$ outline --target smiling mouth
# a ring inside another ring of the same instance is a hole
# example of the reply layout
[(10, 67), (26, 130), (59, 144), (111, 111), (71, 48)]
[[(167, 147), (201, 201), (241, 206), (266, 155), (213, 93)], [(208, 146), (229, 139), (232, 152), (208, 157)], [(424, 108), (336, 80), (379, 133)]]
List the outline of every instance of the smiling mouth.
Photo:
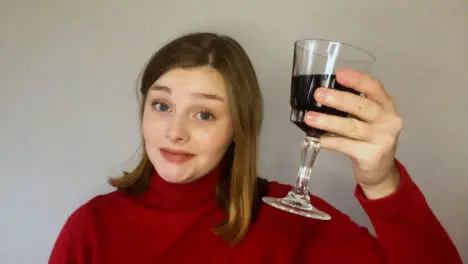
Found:
[(173, 150), (165, 148), (160, 148), (160, 151), (162, 155), (168, 162), (177, 164), (181, 164), (186, 162), (190, 160), (194, 157), (195, 157), (195, 154), (183, 151), (177, 150)]

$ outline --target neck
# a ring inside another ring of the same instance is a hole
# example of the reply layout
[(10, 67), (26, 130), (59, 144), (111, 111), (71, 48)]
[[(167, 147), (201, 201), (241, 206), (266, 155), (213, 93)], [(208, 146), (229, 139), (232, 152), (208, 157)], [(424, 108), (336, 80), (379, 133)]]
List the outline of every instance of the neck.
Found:
[(212, 205), (216, 206), (216, 191), (219, 180), (221, 176), (222, 167), (222, 163), (220, 163), (209, 172), (195, 181), (186, 183), (171, 183), (166, 181), (159, 175), (158, 171), (154, 169), (149, 184), (148, 189), (138, 198), (140, 202), (147, 206), (162, 210), (173, 211), (190, 210), (202, 206)]

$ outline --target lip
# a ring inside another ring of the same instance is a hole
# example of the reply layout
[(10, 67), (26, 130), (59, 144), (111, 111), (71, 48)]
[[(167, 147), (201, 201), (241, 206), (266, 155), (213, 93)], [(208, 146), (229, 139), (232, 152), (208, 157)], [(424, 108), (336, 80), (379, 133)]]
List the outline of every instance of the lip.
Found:
[(180, 150), (176, 150), (167, 148), (160, 148), (160, 152), (162, 155), (168, 162), (177, 164), (181, 164), (186, 162), (193, 158), (195, 154)]

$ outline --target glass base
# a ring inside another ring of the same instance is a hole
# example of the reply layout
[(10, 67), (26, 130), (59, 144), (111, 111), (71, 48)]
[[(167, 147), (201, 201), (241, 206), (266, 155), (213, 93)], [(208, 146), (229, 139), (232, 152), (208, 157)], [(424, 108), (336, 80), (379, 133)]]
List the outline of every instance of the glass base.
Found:
[(262, 200), (269, 205), (281, 210), (306, 217), (321, 220), (331, 220), (331, 216), (328, 214), (313, 207), (308, 199), (296, 194), (291, 190), (286, 197), (282, 198), (267, 197), (263, 197)]

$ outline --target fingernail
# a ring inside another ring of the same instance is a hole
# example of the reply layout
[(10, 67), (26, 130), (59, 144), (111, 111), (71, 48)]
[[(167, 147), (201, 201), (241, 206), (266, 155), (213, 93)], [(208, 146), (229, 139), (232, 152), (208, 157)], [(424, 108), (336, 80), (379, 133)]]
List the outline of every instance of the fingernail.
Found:
[(316, 97), (319, 99), (325, 99), (326, 95), (326, 88), (318, 88), (316, 91)]
[(351, 85), (359, 80), (360, 76), (359, 72), (358, 72), (351, 70), (341, 70), (337, 75), (338, 81), (344, 85)]
[(315, 112), (308, 112), (305, 117), (306, 120), (311, 122), (315, 122), (318, 118), (319, 117), (319, 113)]

